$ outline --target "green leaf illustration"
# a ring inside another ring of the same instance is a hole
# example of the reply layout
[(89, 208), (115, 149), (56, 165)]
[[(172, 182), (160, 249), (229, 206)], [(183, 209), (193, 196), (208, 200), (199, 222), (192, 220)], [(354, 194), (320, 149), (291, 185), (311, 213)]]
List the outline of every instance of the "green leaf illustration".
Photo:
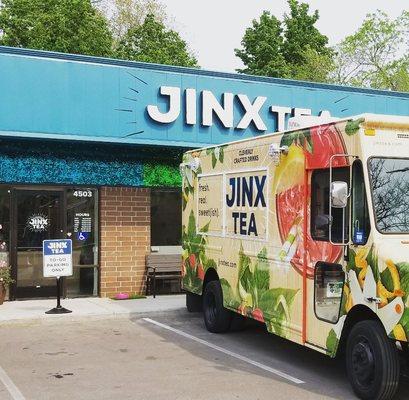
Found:
[(313, 145), (311, 137), (310, 131), (306, 131), (308, 132), (304, 134), (305, 140), (306, 138), (305, 146), (306, 150), (310, 153), (313, 153)]
[(374, 277), (376, 282), (379, 281), (380, 277), (379, 269), (378, 264), (378, 257), (374, 249), (374, 246), (372, 245), (370, 250), (366, 259), (369, 265), (371, 266)]
[(224, 150), (223, 146), (221, 147), (220, 148), (219, 159), (220, 163), (223, 163), (224, 161)]
[(189, 239), (191, 239), (195, 237), (196, 235), (196, 226), (195, 217), (193, 211), (194, 210), (192, 210), (189, 216), (188, 225), (188, 230), (187, 234)]
[(403, 300), (405, 303), (409, 296), (409, 263), (405, 262), (400, 262), (402, 263), (396, 263), (396, 266), (398, 270), (400, 278), (401, 287), (405, 294), (403, 297)]
[(386, 268), (381, 274), (381, 281), (384, 286), (389, 292), (393, 292), (394, 291), (394, 287), (392, 277), (390, 272), (388, 268)]
[(366, 120), (363, 118), (358, 118), (360, 119), (348, 121), (345, 127), (345, 133), (349, 136), (351, 136), (355, 134), (359, 131), (360, 127), (360, 124), (364, 122)]
[(327, 350), (327, 354), (330, 355), (334, 353), (338, 346), (339, 340), (337, 337), (335, 332), (334, 329), (331, 329), (327, 338), (326, 345)]
[(353, 271), (358, 275), (361, 270), (360, 269), (356, 267), (355, 258), (356, 258), (356, 254), (354, 250), (353, 249), (349, 249), (349, 259), (346, 267), (347, 271), (348, 272), (352, 270)]
[(200, 232), (205, 233), (207, 233), (209, 229), (210, 223), (211, 221), (208, 222), (208, 223), (203, 226), (200, 230)]
[(216, 157), (213, 151), (212, 156), (212, 168), (215, 168), (217, 161)]
[(311, 137), (311, 134), (309, 129), (305, 129), (303, 130), (297, 131), (284, 134), (280, 142), (280, 146), (287, 146), (289, 147), (292, 143), (297, 144), (301, 146), (307, 151), (310, 153), (314, 152), (313, 151), (313, 145)]
[(229, 283), (226, 279), (223, 278), (219, 280), (222, 288), (223, 293), (224, 301), (228, 306), (236, 309), (240, 306), (240, 302), (236, 297)]
[(289, 147), (298, 137), (298, 136), (296, 132), (293, 132), (289, 133), (285, 133), (282, 137), (280, 142), (280, 146), (287, 146)]
[(248, 270), (250, 263), (250, 258), (244, 253), (242, 245), (239, 253), (239, 262), (238, 267), (239, 277), (239, 281), (242, 277), (247, 268)]
[(278, 317), (285, 317), (284, 313), (285, 315), (286, 310), (282, 307), (278, 307), (281, 299), (284, 298), (287, 308), (290, 307), (298, 290), (293, 289), (279, 288), (274, 289), (270, 289), (263, 294), (260, 298), (258, 304), (264, 313), (272, 316), (275, 315)]
[(409, 337), (409, 309), (407, 308), (405, 308), (404, 312), (401, 319), (399, 323), (400, 323), (405, 331), (407, 337)]

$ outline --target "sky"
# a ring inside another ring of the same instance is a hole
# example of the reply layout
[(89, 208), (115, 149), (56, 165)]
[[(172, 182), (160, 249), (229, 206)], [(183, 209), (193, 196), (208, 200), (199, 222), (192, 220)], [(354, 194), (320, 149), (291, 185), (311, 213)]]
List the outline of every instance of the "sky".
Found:
[[(196, 56), (200, 66), (204, 69), (233, 72), (242, 66), (241, 61), (234, 54), (234, 48), (240, 47), (240, 43), (246, 28), (250, 26), (253, 19), (259, 17), (263, 10), (268, 10), (277, 17), (281, 18), (288, 9), (286, 0), (177, 0), (161, 0), (166, 7), (171, 23), (171, 27), (179, 32), (182, 38), (186, 40), (190, 48)], [(367, 13), (373, 12), (379, 9), (383, 10), (391, 17), (395, 18), (405, 9), (409, 9), (409, 0), (303, 0), (310, 5), (310, 10), (318, 9), (320, 18), (316, 25), (321, 32), (328, 36), (331, 45), (338, 43), (346, 36), (352, 34), (359, 28)]]

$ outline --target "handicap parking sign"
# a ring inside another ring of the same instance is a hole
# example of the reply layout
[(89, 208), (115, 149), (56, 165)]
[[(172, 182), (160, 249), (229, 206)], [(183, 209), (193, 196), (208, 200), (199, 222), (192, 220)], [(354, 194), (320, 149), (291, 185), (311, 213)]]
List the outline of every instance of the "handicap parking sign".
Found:
[(89, 232), (77, 232), (77, 240), (82, 241), (86, 241), (89, 237)]

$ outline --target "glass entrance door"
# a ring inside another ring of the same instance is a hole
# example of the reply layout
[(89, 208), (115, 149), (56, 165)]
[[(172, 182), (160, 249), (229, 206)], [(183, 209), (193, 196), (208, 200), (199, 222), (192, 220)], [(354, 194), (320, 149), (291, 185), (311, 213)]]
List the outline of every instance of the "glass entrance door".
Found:
[(55, 296), (56, 288), (56, 284), (55, 279), (43, 278), (42, 241), (48, 239), (64, 238), (63, 198), (63, 192), (49, 191), (23, 190), (14, 190), (13, 234), (14, 244), (12, 258), (16, 271), (15, 298), (47, 297)]

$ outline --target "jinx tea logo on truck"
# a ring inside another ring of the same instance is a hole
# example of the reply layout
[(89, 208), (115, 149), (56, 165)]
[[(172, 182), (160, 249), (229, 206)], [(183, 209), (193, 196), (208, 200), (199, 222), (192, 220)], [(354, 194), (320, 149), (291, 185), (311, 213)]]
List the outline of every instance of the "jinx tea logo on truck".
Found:
[(227, 216), (229, 220), (228, 226), (232, 226), (234, 235), (241, 235), (258, 237), (260, 233), (258, 229), (259, 225), (258, 221), (263, 218), (260, 214), (260, 210), (266, 210), (265, 192), (267, 177), (266, 173), (247, 176), (235, 176), (228, 178), (228, 184), (226, 190), (225, 204), (228, 209)]

